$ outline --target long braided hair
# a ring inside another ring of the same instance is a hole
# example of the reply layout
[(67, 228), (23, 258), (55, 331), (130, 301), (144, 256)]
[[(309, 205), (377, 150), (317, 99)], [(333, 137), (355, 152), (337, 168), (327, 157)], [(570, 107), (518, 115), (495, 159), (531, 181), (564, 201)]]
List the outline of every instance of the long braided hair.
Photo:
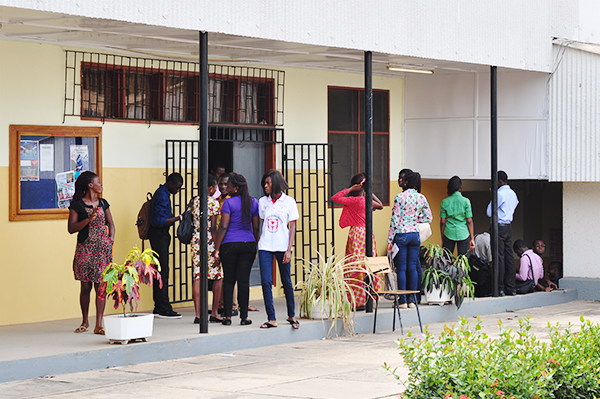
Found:
[(96, 174), (90, 171), (82, 172), (75, 182), (75, 192), (73, 198), (73, 202), (81, 199), (86, 195), (89, 190), (89, 184), (93, 182), (93, 181), (97, 176)]
[(228, 183), (231, 183), (233, 186), (238, 188), (237, 193), (231, 195), (234, 196), (240, 196), (242, 204), (242, 221), (245, 227), (250, 227), (251, 223), (251, 199), (248, 187), (247, 182), (244, 176), (240, 174), (236, 174), (230, 176)]

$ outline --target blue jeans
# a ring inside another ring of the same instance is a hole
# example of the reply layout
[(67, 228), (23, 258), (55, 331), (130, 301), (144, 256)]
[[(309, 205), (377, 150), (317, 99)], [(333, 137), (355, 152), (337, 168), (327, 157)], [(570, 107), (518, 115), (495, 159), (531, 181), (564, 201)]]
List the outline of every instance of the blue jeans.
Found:
[(276, 319), (272, 293), (272, 271), (273, 259), (274, 257), (277, 261), (286, 299), (288, 318), (295, 318), (295, 305), (294, 290), (291, 279), (290, 262), (283, 264), (283, 259), (285, 252), (275, 252), (260, 250), (258, 251), (260, 266), (261, 282), (264, 302), (268, 318), (268, 321), (275, 321)]
[[(395, 265), (397, 269), (398, 290), (417, 290), (418, 284), (418, 273), (417, 268), (419, 265), (419, 260), (420, 240), (418, 231), (409, 233), (399, 233), (395, 235), (394, 242), (397, 246), (399, 250), (394, 260)], [(400, 303), (406, 303), (406, 295), (400, 296)], [(415, 302), (417, 295), (411, 295), (409, 302)]]

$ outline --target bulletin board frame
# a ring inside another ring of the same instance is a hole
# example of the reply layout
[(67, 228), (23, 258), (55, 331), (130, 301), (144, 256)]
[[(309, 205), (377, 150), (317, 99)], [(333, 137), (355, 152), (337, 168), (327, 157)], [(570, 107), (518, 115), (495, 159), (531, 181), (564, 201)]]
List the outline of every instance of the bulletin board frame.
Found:
[(69, 214), (69, 210), (57, 208), (33, 209), (22, 209), (21, 176), (21, 138), (35, 136), (49, 137), (93, 138), (94, 142), (93, 156), (94, 160), (93, 166), (89, 165), (92, 171), (102, 178), (102, 127), (96, 127), (50, 126), (30, 125), (10, 125), (9, 130), (9, 221), (54, 220), (67, 219)]

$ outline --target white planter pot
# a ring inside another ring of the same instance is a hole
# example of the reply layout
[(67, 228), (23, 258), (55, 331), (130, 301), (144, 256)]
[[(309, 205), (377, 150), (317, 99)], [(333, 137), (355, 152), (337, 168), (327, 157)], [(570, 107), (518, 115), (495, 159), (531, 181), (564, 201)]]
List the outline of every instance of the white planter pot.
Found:
[(152, 336), (154, 316), (153, 314), (132, 314), (125, 317), (122, 315), (116, 315), (104, 316), (105, 337), (112, 342), (119, 342), (125, 345), (129, 340), (140, 339), (145, 339)]
[(443, 291), (434, 287), (429, 291), (425, 292), (426, 300), (428, 304), (437, 304), (441, 306), (448, 302), (452, 301), (451, 295), (445, 290)]

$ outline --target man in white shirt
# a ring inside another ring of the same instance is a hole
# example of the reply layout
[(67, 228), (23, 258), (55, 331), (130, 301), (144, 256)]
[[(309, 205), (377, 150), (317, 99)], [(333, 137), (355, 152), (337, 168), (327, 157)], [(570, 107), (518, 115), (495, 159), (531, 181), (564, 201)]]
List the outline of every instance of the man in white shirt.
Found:
[[(509, 295), (516, 295), (515, 288), (515, 280), (516, 270), (514, 258), (512, 250), (512, 230), (511, 225), (513, 218), (514, 212), (519, 202), (516, 193), (512, 190), (508, 184), (508, 178), (506, 172), (502, 171), (498, 171), (498, 190), (497, 192), (498, 198), (498, 287), (500, 296)], [(487, 217), (492, 217), (492, 204), (490, 200), (487, 210)]]

